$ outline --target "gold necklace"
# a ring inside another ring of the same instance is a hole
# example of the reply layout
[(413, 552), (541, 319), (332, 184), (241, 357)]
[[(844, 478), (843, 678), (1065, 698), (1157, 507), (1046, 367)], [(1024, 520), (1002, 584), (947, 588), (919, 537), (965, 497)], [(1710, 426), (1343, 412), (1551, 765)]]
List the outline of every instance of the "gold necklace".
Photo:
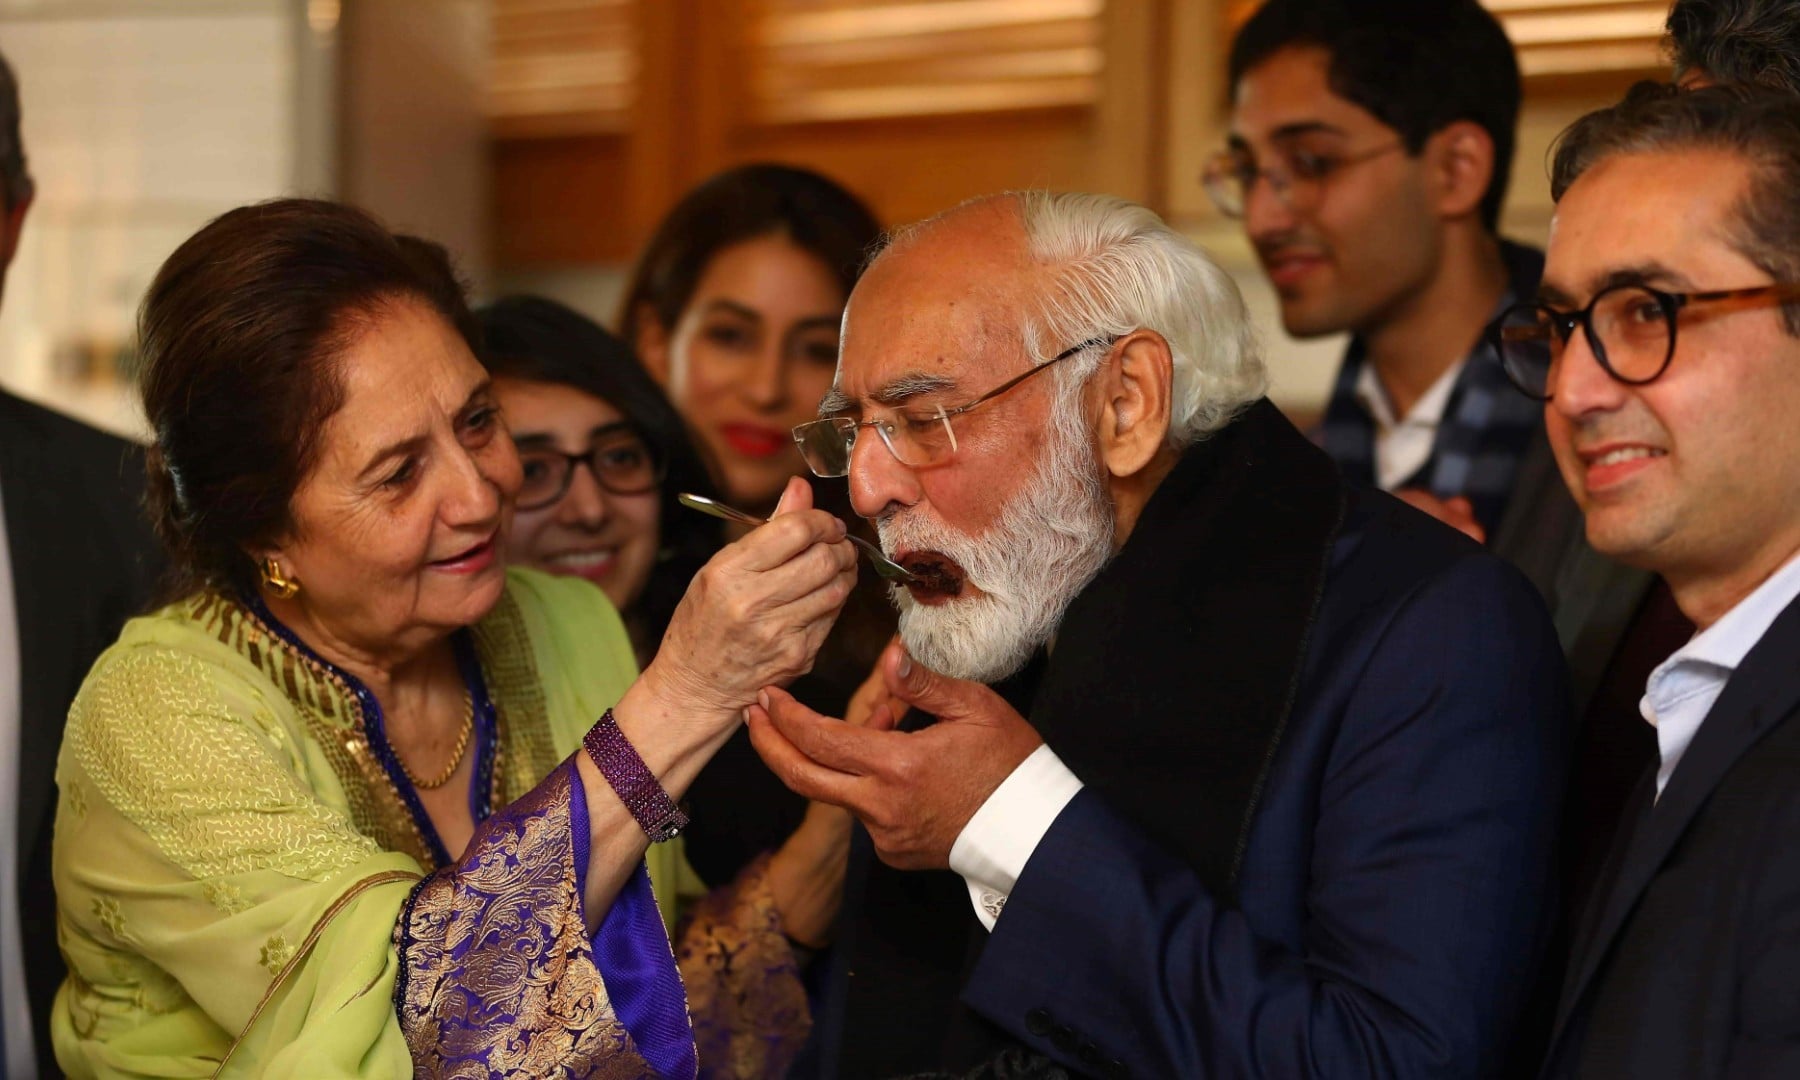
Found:
[(472, 736), (473, 728), (473, 694), (465, 692), (465, 709), (461, 728), (452, 758), (440, 774), (428, 780), (417, 777), (406, 764), (396, 749), (394, 756), (406, 778), (415, 788), (423, 790), (435, 790), (447, 784), (460, 768)]

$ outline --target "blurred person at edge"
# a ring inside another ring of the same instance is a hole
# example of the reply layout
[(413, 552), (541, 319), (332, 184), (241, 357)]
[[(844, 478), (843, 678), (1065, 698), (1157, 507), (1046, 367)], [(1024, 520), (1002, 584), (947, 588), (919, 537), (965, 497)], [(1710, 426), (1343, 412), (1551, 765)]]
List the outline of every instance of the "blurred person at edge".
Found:
[[(718, 497), (679, 415), (621, 340), (574, 310), (547, 299), (515, 295), (478, 308), (485, 366), (494, 377), (494, 393), (521, 458), (524, 478), (506, 551), (509, 561), (551, 573), (583, 576), (605, 590), (630, 629), (642, 666), (650, 663), (691, 578), (724, 543), (721, 521), (686, 510), (674, 498), (679, 491)], [(840, 808), (800, 801), (763, 769), (761, 784), (738, 782), (695, 805), (695, 789), (710, 791), (710, 762), (688, 797), (695, 820), (679, 839), (652, 852), (669, 851), (668, 880), (680, 881), (686, 868), (673, 854), (675, 848), (695, 857), (705, 886), (724, 886), (749, 872), (752, 888), (733, 886), (699, 902), (701, 917), (736, 925), (748, 910), (776, 913), (779, 928), (804, 961), (829, 941), (840, 898), (852, 819)], [(682, 939), (681, 967), (692, 1000), (718, 988), (717, 935)], [(718, 1055), (702, 1031), (701, 1068)], [(805, 695), (809, 677), (802, 675), (789, 689)], [(746, 848), (764, 836), (769, 846), (753, 853)]]
[(1503, 357), (1523, 390), (1544, 401), (1550, 442), (1597, 551), (1661, 576), (1699, 632), (1654, 669), (1640, 690), (1642, 718), (1657, 752), (1632, 793), (1599, 886), (1579, 924), (1543, 1075), (1550, 1078), (1800, 1076), (1800, 861), (1792, 838), (1800, 831), (1800, 489), (1800, 141), (1800, 99), (1784, 90), (1742, 84), (1691, 89), (1642, 82), (1619, 104), (1582, 117), (1557, 142), (1551, 179), (1555, 207), (1544, 279), (1537, 300), (1504, 316)]
[[(30, 1077), (50, 1070), (49, 1015), (66, 967), (57, 946), (51, 868), (55, 790), (51, 779), (68, 709), (90, 664), (148, 599), (157, 570), (156, 544), (141, 511), (143, 477), (142, 448), (0, 390), (0, 494), (5, 530), (0, 537), (0, 1075)], [(16, 252), (35, 191), (22, 142), (19, 92), (11, 68), (0, 56), (0, 287)]]
[(687, 824), (675, 802), (767, 682), (785, 683), (805, 669), (853, 584), (857, 558), (840, 521), (811, 508), (807, 485), (792, 483), (771, 521), (724, 548), (700, 570), (641, 675), (618, 613), (594, 585), (502, 564), (522, 469), (472, 345), (480, 336), (445, 252), (335, 203), (290, 198), (229, 211), (184, 242), (156, 274), (140, 312), (144, 409), (157, 438), (148, 458), (150, 508), (172, 564), (165, 608), (130, 622), (93, 667), (70, 713), (59, 763), (54, 866), (61, 943), (71, 968), (51, 1018), (58, 1063), (74, 1075), (697, 1075), (696, 1032), (726, 1031), (756, 1056), (804, 1038), (804, 1003), (787, 945), (764, 917), (733, 928), (699, 920), (687, 933), (718, 933), (719, 994), (687, 999), (643, 862), (646, 848)]
[(855, 196), (817, 173), (781, 165), (755, 163), (717, 174), (688, 192), (661, 222), (640, 257), (621, 304), (620, 333), (679, 408), (716, 466), (725, 500), (751, 513), (765, 516), (790, 476), (807, 474), (790, 430), (812, 417), (832, 382), (844, 303), (881, 231), (872, 213)]

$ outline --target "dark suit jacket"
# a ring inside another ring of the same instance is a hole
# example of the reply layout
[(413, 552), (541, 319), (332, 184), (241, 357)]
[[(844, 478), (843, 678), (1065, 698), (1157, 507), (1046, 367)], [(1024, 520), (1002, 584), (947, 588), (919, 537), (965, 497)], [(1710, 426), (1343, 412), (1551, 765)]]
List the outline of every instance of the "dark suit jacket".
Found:
[[(1223, 903), (1184, 866), (1087, 791), (1065, 809), (1028, 862), (964, 993), (964, 1001), (1032, 1047), (1085, 1071), (1142, 1077), (1477, 1076), (1493, 1072), (1534, 975), (1553, 909), (1548, 875), (1562, 785), (1566, 714), (1563, 662), (1540, 600), (1518, 572), (1384, 494), (1358, 494), (1333, 549), (1298, 695), (1243, 853), (1235, 903)], [(1145, 643), (1172, 664), (1187, 663), (1179, 638)]]
[(19, 883), (26, 972), (39, 1062), (48, 1069), (52, 1061), (47, 1025), (50, 1003), (65, 973), (57, 942), (51, 862), (55, 767), (68, 707), (95, 657), (114, 640), (123, 622), (147, 602), (157, 561), (153, 538), (141, 509), (144, 469), (140, 448), (0, 391), (0, 490), (19, 628), (21, 684), (20, 780), (17, 813)]
[(1617, 563), (1596, 552), (1586, 541), (1584, 516), (1568, 491), (1541, 427), (1520, 465), (1508, 509), (1491, 540), (1491, 551), (1517, 566), (1536, 585), (1550, 607), (1556, 630), (1568, 661), (1576, 717), (1582, 716), (1609, 666), (1620, 641), (1648, 594), (1655, 575)]
[(1608, 865), (1609, 884), (1580, 926), (1546, 1067), (1546, 1077), (1800, 1077), (1800, 846), (1800, 605), (1789, 605), (1732, 676), (1672, 775), (1661, 798), (1652, 805), (1653, 777), (1646, 777)]

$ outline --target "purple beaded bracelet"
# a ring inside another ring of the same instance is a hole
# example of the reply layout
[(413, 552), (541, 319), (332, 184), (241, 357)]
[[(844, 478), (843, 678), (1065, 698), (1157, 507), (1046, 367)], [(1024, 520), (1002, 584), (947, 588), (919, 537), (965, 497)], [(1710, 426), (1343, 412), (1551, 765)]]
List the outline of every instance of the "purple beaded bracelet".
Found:
[(689, 824), (689, 819), (676, 805), (617, 726), (612, 710), (608, 709), (584, 737), (583, 744), (589, 757), (614, 790), (616, 794), (652, 842), (666, 841), (674, 838)]

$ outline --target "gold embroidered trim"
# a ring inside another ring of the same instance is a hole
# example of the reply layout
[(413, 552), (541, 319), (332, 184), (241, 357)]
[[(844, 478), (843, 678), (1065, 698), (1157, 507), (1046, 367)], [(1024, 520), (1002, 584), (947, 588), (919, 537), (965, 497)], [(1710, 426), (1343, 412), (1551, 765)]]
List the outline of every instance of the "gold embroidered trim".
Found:
[(332, 671), (294, 648), (252, 612), (228, 597), (209, 592), (196, 598), (189, 614), (227, 646), (256, 664), (293, 705), (341, 784), (357, 830), (377, 843), (382, 849), (406, 854), (428, 869), (437, 865), (428, 842), (398, 790), (369, 745), (363, 711), (352, 689)]
[[(438, 868), (425, 836), (368, 742), (362, 708), (351, 688), (326, 667), (297, 650), (238, 602), (218, 593), (205, 593), (193, 598), (187, 614), (221, 642), (257, 666), (293, 704), (344, 788), (355, 827), (386, 850), (407, 854), (429, 870)], [(489, 805), (498, 810), (526, 794), (560, 763), (550, 728), (547, 705), (523, 614), (515, 597), (508, 590), (492, 612), (471, 628), (487, 691), (495, 709), (496, 737)]]
[(688, 915), (677, 935), (678, 968), (685, 987), (702, 1072), (711, 1076), (770, 1077), (786, 1075), (811, 1031), (812, 1018), (793, 952), (782, 930), (782, 920), (768, 881), (769, 855), (755, 859), (731, 885), (711, 891)]
[(525, 795), (562, 762), (554, 744), (545, 696), (522, 612), (513, 594), (508, 590), (494, 609), (471, 629), (496, 711), (498, 734), (493, 782), (493, 807), (507, 806)]
[(306, 937), (272, 981), (238, 1035), (234, 1040), (212, 1074), (215, 1078), (220, 1076), (238, 1049), (275, 995), (307, 956), (327, 926), (352, 901), (373, 887), (399, 881), (418, 881), (421, 875), (408, 871), (393, 870), (373, 875), (359, 881), (332, 903), (315, 923)]
[[(426, 880), (395, 929), (406, 981), (397, 990), (400, 1020), (418, 1075), (580, 1076), (625, 1079), (652, 1075), (629, 1033), (613, 1009), (582, 918), (569, 835), (571, 786), (564, 771), (485, 825), (480, 857)], [(513, 1017), (509, 1024), (492, 1023), (492, 1016)]]

